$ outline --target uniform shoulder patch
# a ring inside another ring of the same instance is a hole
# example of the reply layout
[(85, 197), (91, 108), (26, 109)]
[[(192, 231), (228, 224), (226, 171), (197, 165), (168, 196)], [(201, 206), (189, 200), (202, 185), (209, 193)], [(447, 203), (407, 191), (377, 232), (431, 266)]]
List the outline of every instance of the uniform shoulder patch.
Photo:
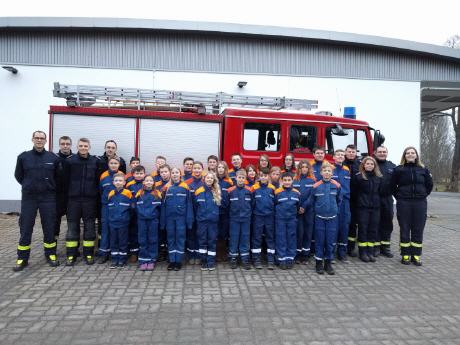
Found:
[(251, 187), (245, 186), (244, 188), (249, 191), (252, 192), (252, 191)]
[(232, 186), (233, 186), (233, 180), (231, 178), (227, 177), (223, 180), (228, 183)]
[(103, 172), (100, 177), (100, 180), (102, 180), (108, 176), (109, 176), (109, 172), (108, 170), (104, 172)]
[(123, 189), (121, 193), (122, 194), (131, 199), (133, 196), (131, 191), (127, 189)]
[(292, 192), (293, 191), (299, 194), (300, 194), (300, 191), (296, 190), (298, 189), (292, 188)]
[(332, 179), (329, 181), (337, 187), (340, 188), (341, 187), (340, 183), (335, 180)]
[(184, 188), (188, 190), (190, 189), (187, 183), (183, 182), (182, 181), (179, 185), (179, 186)]
[(115, 190), (111, 190), (108, 195), (108, 197), (109, 199), (115, 195)]
[(322, 184), (323, 184), (323, 181), (321, 180), (319, 181), (315, 183), (314, 182), (313, 188), (316, 188)]
[(343, 170), (350, 171), (349, 167), (345, 165), (342, 165)]
[(229, 193), (235, 190), (236, 188), (236, 186), (231, 186), (233, 187), (228, 188), (227, 192)]
[(274, 192), (276, 189), (276, 188), (273, 184), (269, 183), (267, 187), (273, 190)]
[(132, 180), (128, 182), (125, 187), (127, 188), (135, 184), (136, 183), (135, 180)]
[(260, 189), (260, 183), (258, 182), (256, 183), (251, 187), (252, 191), (254, 191), (258, 189)]
[(154, 190), (150, 193), (160, 199), (162, 198), (162, 193), (158, 190)]
[(275, 190), (275, 195), (276, 195), (284, 191), (284, 188), (282, 187), (280, 187)]
[(188, 185), (190, 185), (193, 181), (193, 177), (192, 177), (188, 179), (183, 182), (186, 183)]
[(199, 187), (195, 192), (196, 197), (197, 196), (205, 191), (205, 188), (203, 186)]
[(137, 192), (135, 196), (137, 198), (138, 198), (144, 194), (143, 190), (142, 189), (138, 191)]

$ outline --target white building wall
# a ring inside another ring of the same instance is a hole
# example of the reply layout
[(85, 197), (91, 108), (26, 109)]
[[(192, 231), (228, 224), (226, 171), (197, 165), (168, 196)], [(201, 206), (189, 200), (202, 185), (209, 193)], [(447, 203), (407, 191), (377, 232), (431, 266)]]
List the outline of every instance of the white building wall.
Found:
[[(420, 86), (418, 82), (409, 82), (347, 79), (252, 75), (219, 74), (203, 73), (123, 70), (37, 66), (16, 66), (20, 72), (16, 75), (0, 69), (0, 114), (2, 133), (0, 137), (2, 164), (0, 176), (3, 186), (0, 192), (0, 212), (4, 200), (20, 200), (20, 187), (14, 179), (14, 171), (17, 155), (31, 148), (31, 135), (34, 130), (41, 129), (49, 133), (49, 118), (48, 111), (50, 105), (65, 105), (64, 100), (52, 97), (53, 83), (57, 81), (63, 84), (106, 85), (111, 86), (165, 89), (210, 92), (222, 91), (232, 93), (317, 99), (321, 110), (329, 110), (339, 116), (345, 106), (356, 106), (358, 118), (369, 122), (372, 127), (382, 130), (386, 137), (391, 160), (398, 162), (404, 147), (410, 145), (419, 146), (420, 137)], [(92, 154), (103, 154), (103, 147), (92, 147)], [(237, 82), (242, 80), (247, 81), (248, 85), (241, 89), (236, 86)], [(112, 138), (109, 132), (106, 137)]]

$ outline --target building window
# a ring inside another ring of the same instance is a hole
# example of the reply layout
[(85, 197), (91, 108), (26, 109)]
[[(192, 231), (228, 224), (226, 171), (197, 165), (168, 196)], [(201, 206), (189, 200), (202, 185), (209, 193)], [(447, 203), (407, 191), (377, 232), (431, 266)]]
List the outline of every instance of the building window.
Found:
[(244, 150), (253, 151), (279, 151), (280, 147), (280, 139), (281, 126), (278, 124), (256, 123), (246, 123), (244, 126), (244, 131), (243, 146)]
[(290, 129), (290, 151), (298, 153), (312, 153), (317, 141), (317, 132), (316, 127), (308, 126), (296, 125), (292, 125)]

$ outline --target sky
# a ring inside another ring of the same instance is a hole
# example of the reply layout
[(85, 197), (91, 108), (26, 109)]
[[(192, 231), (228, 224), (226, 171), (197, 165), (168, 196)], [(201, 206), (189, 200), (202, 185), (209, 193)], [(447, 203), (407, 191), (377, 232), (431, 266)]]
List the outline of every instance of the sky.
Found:
[(70, 2), (50, 0), (31, 1), (17, 0), (2, 3), (0, 10), (0, 17), (21, 16), (88, 17), (140, 18), (148, 19), (204, 21), (279, 26), (343, 32), (379, 36), (408, 40), (439, 45), (443, 45), (448, 38), (456, 34), (460, 35), (460, 0), (418, 0), (410, 0), (340, 0), (318, 1), (280, 0), (276, 1), (244, 0), (221, 1), (199, 0), (171, 0), (167, 1), (141, 0), (124, 1), (120, 0), (79, 0)]

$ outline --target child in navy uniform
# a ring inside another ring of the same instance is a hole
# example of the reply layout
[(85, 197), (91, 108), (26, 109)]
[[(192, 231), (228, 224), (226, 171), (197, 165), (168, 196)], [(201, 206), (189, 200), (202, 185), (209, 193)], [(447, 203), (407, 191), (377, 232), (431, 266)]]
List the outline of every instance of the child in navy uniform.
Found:
[(256, 182), (252, 188), (254, 199), (253, 222), (253, 228), (251, 240), (251, 250), (254, 267), (257, 269), (262, 269), (261, 259), (262, 243), (264, 236), (267, 247), (267, 268), (271, 270), (274, 269), (275, 239), (274, 208), (274, 196), (275, 188), (269, 181), (269, 168), (261, 168), (259, 175), (259, 182)]
[(314, 222), (314, 215), (312, 207), (309, 203), (311, 194), (315, 180), (310, 163), (306, 160), (302, 160), (298, 164), (296, 173), (293, 184), (293, 188), (297, 189), (301, 195), (301, 206), (299, 210), (299, 214), (297, 220), (297, 250), (296, 263), (302, 264), (306, 264), (310, 256), (312, 238)]
[(199, 245), (199, 253), (201, 261), (201, 270), (209, 270), (211, 271), (215, 269), (216, 247), (219, 216), (219, 207), (221, 203), (221, 193), (216, 175), (212, 172), (208, 172), (204, 178), (204, 185), (200, 187), (195, 191), (194, 198), (195, 210), (197, 225), (197, 234)]
[(110, 233), (108, 221), (108, 196), (110, 192), (116, 188), (113, 184), (113, 178), (115, 174), (119, 172), (120, 163), (119, 158), (115, 156), (108, 159), (108, 170), (104, 172), (101, 176), (99, 185), (101, 198), (101, 239), (99, 243), (98, 256), (99, 256), (98, 263), (103, 264), (107, 262), (109, 258), (110, 250)]
[(154, 189), (154, 180), (152, 176), (148, 175), (145, 178), (143, 183), (144, 187), (136, 193), (136, 205), (138, 232), (139, 248), (139, 268), (143, 271), (153, 271), (154, 269), (158, 254), (158, 234), (159, 222), (161, 210), (162, 196), (159, 191)]
[(315, 213), (315, 248), (316, 270), (317, 274), (324, 274), (324, 270), (332, 276), (335, 272), (331, 265), (334, 258), (334, 253), (335, 243), (337, 236), (337, 229), (338, 215), (341, 201), (340, 184), (332, 179), (332, 175), (333, 169), (330, 163), (324, 162), (321, 168), (320, 173), (322, 179), (314, 184), (311, 196), (311, 203)]
[(300, 206), (300, 192), (292, 187), (293, 181), (293, 176), (290, 172), (286, 172), (281, 175), (282, 186), (275, 191), (275, 221), (276, 227), (275, 231), (276, 245), (276, 255), (281, 269), (292, 269), (297, 247), (296, 235), (297, 227), (297, 216)]
[(168, 270), (172, 270), (179, 271), (182, 267), (182, 261), (185, 248), (186, 229), (191, 229), (193, 224), (193, 209), (192, 200), (189, 187), (186, 183), (181, 181), (181, 171), (177, 168), (171, 168), (171, 185), (165, 190), (161, 212), (160, 223), (161, 221), (161, 230), (166, 228), (168, 247), (169, 261)]
[(128, 241), (128, 230), (132, 208), (133, 208), (133, 196), (131, 192), (123, 187), (125, 184), (125, 177), (123, 173), (118, 173), (114, 175), (113, 182), (115, 189), (110, 192), (108, 196), (108, 212), (110, 233), (111, 263), (111, 268), (121, 267), (125, 266), (127, 261)]
[[(139, 251), (138, 235), (137, 218), (135, 210), (133, 208), (130, 223), (128, 237), (129, 261), (133, 263), (137, 262)], [(126, 187), (135, 196), (137, 192), (143, 188), (143, 182), (145, 175), (145, 169), (142, 165), (138, 165), (132, 169), (133, 178), (130, 182), (126, 183), (125, 189)]]
[(237, 259), (239, 254), (243, 268), (249, 270), (251, 267), (249, 261), (250, 237), (250, 226), (252, 211), (253, 196), (250, 188), (245, 185), (246, 177), (246, 172), (243, 168), (236, 172), (236, 179), (237, 185), (229, 188), (228, 190), (229, 212), (230, 223), (229, 240), (229, 251), (230, 267), (233, 269), (237, 268)]

